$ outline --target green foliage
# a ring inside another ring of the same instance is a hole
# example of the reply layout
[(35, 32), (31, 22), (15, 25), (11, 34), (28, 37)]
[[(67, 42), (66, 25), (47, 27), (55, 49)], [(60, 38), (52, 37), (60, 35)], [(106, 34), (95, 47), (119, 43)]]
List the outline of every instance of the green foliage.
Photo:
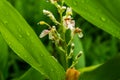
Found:
[[(99, 0), (101, 1), (95, 0), (75, 0), (73, 4), (73, 1), (71, 0), (65, 0), (68, 5), (72, 7), (74, 11), (75, 11), (79, 14), (84, 18), (90, 22), (95, 25), (99, 28), (105, 31), (118, 38), (120, 38), (119, 31), (120, 33), (119, 22), (119, 17), (117, 9), (120, 9), (119, 5), (116, 5), (120, 3), (120, 1), (112, 1), (112, 2), (105, 0)], [(118, 69), (119, 71), (120, 64), (116, 61), (119, 61), (120, 57), (119, 56), (112, 59), (98, 68), (94, 70), (89, 72), (85, 71), (85, 73), (82, 73), (81, 77), (80, 75), (80, 80), (97, 80), (101, 79), (106, 80), (118, 80), (120, 78)], [(97, 48), (100, 49), (101, 53), (103, 53), (107, 52), (107, 50), (113, 51), (112, 49), (116, 46), (113, 47), (111, 46), (116, 45), (115, 40), (115, 38), (111, 38), (114, 40), (111, 40), (113, 45), (110, 46), (113, 48), (109, 49), (104, 49), (107, 44), (107, 43), (102, 44), (104, 45), (100, 45), (100, 43), (99, 43), (100, 42), (100, 38), (98, 35), (98, 40), (96, 40), (97, 42), (99, 45), (98, 46)], [(86, 41), (88, 45), (93, 45), (93, 49), (95, 49), (96, 44), (95, 46), (94, 43), (92, 43), (90, 37), (89, 40), (86, 38), (88, 40)], [(113, 53), (116, 52), (115, 48), (114, 50), (115, 51), (111, 54), (115, 54)], [(99, 53), (97, 49), (95, 53), (97, 54), (97, 52)], [(101, 56), (99, 57), (104, 59), (103, 56)], [(89, 52), (91, 52), (92, 48), (91, 49)], [(90, 56), (88, 55), (87, 55), (88, 57)], [(113, 6), (114, 4), (114, 8)]]
[[(53, 80), (63, 80), (64, 78), (64, 72), (63, 68), (59, 65), (59, 63), (55, 62), (57, 61), (53, 59), (47, 51), (34, 32), (26, 22), (18, 13), (8, 2), (4, 1), (0, 1), (0, 15), (1, 13), (0, 18), (0, 31), (2, 34), (2, 35), (8, 44), (14, 51), (15, 53), (16, 51), (16, 54), (28, 63), (34, 68), (40, 72), (41, 74), (46, 76), (46, 78)], [(56, 76), (53, 75), (56, 74)], [(19, 20), (16, 20), (17, 19)], [(50, 66), (47, 66), (48, 65)]]
[[(63, 58), (63, 52), (58, 49), (55, 49), (54, 45), (51, 46), (52, 42), (48, 41), (47, 37), (41, 39), (45, 46), (45, 48), (43, 45), (36, 35), (36, 34), (39, 35), (42, 30), (46, 28), (46, 26), (44, 26), (38, 27), (37, 23), (41, 20), (49, 23), (52, 24), (49, 18), (43, 15), (42, 11), (43, 9), (50, 10), (54, 14), (58, 21), (59, 21), (59, 16), (57, 11), (55, 7), (50, 3), (45, 0), (8, 0), (14, 7), (14, 8), (5, 0), (0, 0), (0, 33), (1, 31), (0, 38), (0, 80), (7, 80), (14, 78), (14, 80), (44, 80), (48, 78), (51, 80), (64, 80), (65, 78), (65, 72), (62, 67), (66, 66), (65, 63), (65, 55)], [(81, 41), (76, 35), (73, 40), (75, 44), (74, 55), (73, 53), (74, 59), (77, 54), (78, 54), (81, 49), (84, 53), (79, 59), (79, 61), (76, 67), (81, 73), (79, 80), (118, 80), (120, 79), (119, 70), (120, 65), (119, 63), (120, 59), (120, 55), (118, 55), (120, 49), (119, 46), (120, 43), (118, 39), (120, 39), (120, 27), (119, 29), (120, 23), (119, 24), (120, 18), (119, 14), (120, 4), (119, 6), (120, 2), (119, 0), (108, 1), (110, 0), (65, 0), (65, 1), (68, 6), (72, 7), (75, 12), (74, 11), (74, 16), (73, 16), (76, 21), (76, 26), (81, 28), (84, 34), (84, 37)], [(70, 35), (70, 31), (68, 30), (65, 35), (66, 37), (66, 43), (68, 43), (71, 37)], [(23, 65), (24, 66), (29, 65), (32, 67), (29, 69), (24, 69), (18, 68)], [(8, 46), (10, 46), (10, 48), (15, 52), (8, 51)], [(56, 62), (55, 58), (50, 56), (52, 55), (57, 58), (59, 62)], [(12, 66), (15, 71), (8, 71)], [(90, 67), (85, 67), (88, 66), (92, 66), (90, 65), (94, 65), (96, 66)], [(28, 21), (29, 25), (25, 22)], [(23, 17), (20, 16), (21, 13)], [(97, 64), (102, 64), (100, 65), (96, 65)], [(22, 64), (19, 62), (23, 62)], [(62, 66), (59, 64), (60, 62)], [(22, 76), (19, 74), (23, 74)], [(25, 63), (26, 61), (28, 64)], [(23, 18), (24, 16), (25, 20)], [(23, 63), (27, 64), (25, 65)], [(17, 77), (20, 76), (20, 78)]]
[(73, 40), (75, 44), (74, 55), (73, 53), (75, 59), (76, 54), (77, 55), (80, 51), (83, 51), (83, 52), (78, 61), (78, 64), (76, 64), (76, 68), (79, 69), (85, 67), (86, 62), (85, 64), (85, 58), (84, 51), (82, 45), (81, 41), (76, 34)]
[[(93, 1), (89, 0), (75, 0), (73, 4), (73, 1), (71, 0), (65, 0), (67, 4), (73, 8), (73, 10), (80, 14), (83, 18), (84, 18), (98, 27), (109, 33), (114, 36), (118, 38), (120, 38), (120, 27), (119, 29), (120, 24), (119, 22), (120, 20), (118, 16), (120, 15), (117, 13), (119, 13), (117, 9), (120, 9), (119, 5), (116, 5), (120, 3), (120, 1), (111, 1), (113, 2), (102, 0), (91, 0)], [(113, 6), (114, 4), (114, 8)]]
[(8, 71), (8, 62), (7, 64), (8, 60), (8, 47), (1, 34), (0, 32), (0, 80), (3, 80), (7, 78), (8, 73), (7, 69)]
[[(105, 80), (119, 80), (120, 78), (119, 71), (120, 63), (116, 61), (119, 61), (120, 59), (120, 55), (119, 55), (114, 58), (108, 61), (102, 65), (98, 67), (99, 66), (94, 67), (97, 69), (92, 70), (92, 68), (90, 72), (89, 69), (87, 72), (87, 70), (82, 73), (80, 79), (78, 80), (102, 80), (100, 79)], [(97, 67), (99, 68), (96, 68)]]
[[(41, 79), (41, 80), (45, 80), (46, 78), (37, 71), (35, 69), (31, 68), (28, 71), (26, 71), (26, 73), (24, 74), (18, 79), (17, 80), (40, 80)], [(16, 79), (15, 80), (16, 80)]]

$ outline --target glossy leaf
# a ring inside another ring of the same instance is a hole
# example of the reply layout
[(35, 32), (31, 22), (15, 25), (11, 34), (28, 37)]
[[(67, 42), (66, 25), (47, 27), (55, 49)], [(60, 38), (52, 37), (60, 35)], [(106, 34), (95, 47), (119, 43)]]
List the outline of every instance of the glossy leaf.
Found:
[(114, 36), (120, 39), (120, 27), (119, 29), (120, 23), (120, 15), (119, 17), (120, 10), (119, 12), (120, 6), (120, 1), (118, 0), (111, 0), (113, 1), (105, 0), (73, 0), (75, 1), (71, 0), (65, 0), (66, 3), (73, 8), (73, 10), (82, 16), (82, 17), (98, 27)]
[(13, 50), (16, 54), (28, 63), (34, 68), (41, 73), (41, 74), (47, 76), (45, 77), (51, 80), (64, 80), (64, 76), (65, 74), (64, 70), (56, 60), (52, 57), (51, 56), (45, 48), (34, 32), (19, 13), (6, 1), (2, 1), (0, 0), (0, 31), (2, 34), (2, 35), (8, 44)]
[(74, 59), (81, 50), (83, 53), (80, 57), (77, 64), (76, 63), (76, 67), (77, 69), (85, 67), (85, 57), (82, 45), (80, 38), (79, 39), (78, 35), (75, 35), (74, 39), (73, 40), (73, 41), (75, 45), (74, 52), (73, 51), (74, 55), (73, 53)]
[(13, 79), (16, 80), (45, 80), (46, 78), (37, 71), (35, 69), (31, 68), (29, 70), (19, 78), (17, 79)]
[[(79, 80), (102, 80), (100, 79), (105, 80), (119, 80), (120, 78), (120, 71), (119, 73), (120, 63), (117, 61), (120, 61), (120, 55), (118, 55), (118, 56), (113, 59), (112, 59), (100, 66), (98, 65), (94, 67), (91, 67), (91, 71), (89, 67), (89, 71), (87, 67), (86, 69), (88, 70), (82, 69), (84, 70), (81, 69), (82, 72), (80, 76)], [(92, 69), (95, 68), (97, 69), (93, 69), (95, 70)], [(99, 67), (97, 68), (95, 67)]]
[(4, 39), (3, 38), (0, 32), (0, 80), (4, 80), (7, 76), (8, 69), (7, 65), (8, 67), (7, 63), (8, 65), (7, 61), (8, 63), (8, 46)]
[[(79, 14), (84, 18), (101, 29), (120, 39), (120, 27), (119, 29), (120, 23), (119, 23), (120, 21), (119, 11), (120, 7), (120, 1), (118, 0), (111, 0), (113, 1), (105, 0), (73, 0), (75, 1), (71, 0), (65, 0), (66, 3), (73, 8), (73, 10)], [(117, 61), (120, 61), (120, 55), (115, 58), (110, 60), (106, 63), (102, 65), (96, 69), (91, 71), (86, 71), (88, 72), (81, 73), (80, 78), (79, 80), (102, 80), (100, 79), (105, 80), (119, 80), (120, 78), (119, 71), (120, 63)]]

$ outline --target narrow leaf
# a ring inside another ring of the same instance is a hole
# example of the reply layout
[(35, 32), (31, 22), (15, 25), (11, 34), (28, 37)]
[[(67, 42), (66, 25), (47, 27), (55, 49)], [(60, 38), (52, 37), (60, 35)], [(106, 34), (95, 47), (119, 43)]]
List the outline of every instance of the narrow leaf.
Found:
[[(73, 41), (75, 45), (74, 54), (73, 53), (74, 58), (78, 55), (80, 51), (84, 52), (83, 49), (82, 44), (80, 38), (78, 38), (78, 34), (77, 36), (76, 34), (73, 40)], [(84, 53), (83, 53), (78, 60), (78, 64), (77, 62), (76, 67), (77, 69), (85, 67), (85, 58)]]
[(46, 78), (37, 71), (35, 69), (31, 68), (29, 70), (18, 79), (13, 79), (16, 80), (45, 80)]
[(8, 71), (8, 66), (7, 68), (8, 64), (7, 66), (8, 62), (7, 64), (8, 60), (8, 46), (4, 39), (3, 38), (0, 32), (0, 80), (2, 80), (6, 79)]
[(56, 60), (54, 60), (45, 48), (34, 32), (19, 13), (6, 1), (2, 1), (0, 0), (0, 31), (2, 34), (2, 35), (8, 44), (13, 50), (16, 54), (28, 63), (34, 68), (41, 73), (41, 74), (47, 76), (45, 77), (51, 80), (64, 80), (64, 76), (65, 74), (64, 70)]
[(111, 0), (113, 1), (105, 0), (73, 0), (75, 1), (71, 0), (65, 0), (66, 3), (73, 8), (73, 10), (77, 12), (79, 14), (84, 18), (93, 24), (105, 31), (116, 37), (120, 39), (120, 15), (119, 17), (120, 10), (119, 12), (120, 6), (120, 1), (118, 0)]
[(85, 69), (80, 71), (82, 71), (82, 72), (80, 76), (80, 79), (78, 80), (102, 80), (100, 79), (105, 80), (119, 80), (120, 78), (120, 71), (119, 73), (120, 63), (117, 61), (120, 61), (120, 55), (119, 55), (114, 58), (108, 61), (102, 65), (100, 67), (99, 65), (95, 67), (99, 67), (93, 70), (93, 67), (92, 69), (91, 67), (92, 70), (88, 69), (90, 70), (85, 70)]

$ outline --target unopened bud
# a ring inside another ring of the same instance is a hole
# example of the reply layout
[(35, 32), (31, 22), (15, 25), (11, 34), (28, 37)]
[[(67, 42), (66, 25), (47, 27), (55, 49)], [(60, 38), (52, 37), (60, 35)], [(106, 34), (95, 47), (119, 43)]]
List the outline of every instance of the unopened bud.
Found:
[(68, 68), (66, 72), (66, 80), (78, 80), (79, 76), (80, 76), (80, 72), (74, 68)]
[(82, 38), (83, 37), (83, 33), (81, 32), (79, 33), (78, 34), (79, 38)]
[(77, 29), (76, 27), (74, 33), (79, 33), (83, 31), (81, 29), (77, 27)]
[(54, 4), (58, 1), (56, 0), (50, 0), (51, 3)]
[(48, 34), (49, 34), (50, 31), (48, 30), (43, 30), (40, 35), (39, 37), (42, 38), (46, 36)]
[(72, 50), (73, 49), (74, 49), (75, 44), (73, 42), (71, 45)]
[(49, 15), (51, 12), (47, 10), (43, 10), (43, 12), (45, 15)]
[(42, 25), (46, 24), (46, 22), (42, 21), (40, 21), (39, 24)]
[(72, 10), (69, 6), (66, 11), (66, 15), (72, 15)]
[(83, 34), (81, 29), (77, 27), (76, 29), (75, 27), (74, 33), (78, 33), (78, 37), (81, 38), (83, 37)]
[(83, 51), (80, 51), (76, 57), (78, 59), (83, 53)]
[(62, 10), (65, 10), (66, 8), (66, 6), (62, 6)]

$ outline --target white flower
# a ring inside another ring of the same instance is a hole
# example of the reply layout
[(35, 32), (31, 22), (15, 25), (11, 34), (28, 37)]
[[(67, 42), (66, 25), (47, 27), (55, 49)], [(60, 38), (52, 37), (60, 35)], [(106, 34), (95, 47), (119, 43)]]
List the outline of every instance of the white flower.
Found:
[(51, 12), (47, 10), (43, 10), (43, 13), (49, 17), (55, 24), (60, 24), (56, 19), (52, 13), (53, 12)]
[(66, 6), (62, 6), (62, 10), (65, 10), (66, 8)]
[(43, 10), (43, 12), (45, 15), (49, 15), (51, 12), (47, 10)]
[(40, 35), (39, 37), (42, 38), (46, 36), (46, 35), (50, 33), (50, 31), (48, 30), (43, 30)]
[(63, 24), (66, 28), (67, 29), (71, 29), (69, 30), (73, 31), (75, 27), (75, 22), (76, 21), (72, 20), (71, 16), (64, 16), (63, 19)]
[(72, 10), (69, 6), (66, 11), (66, 15), (72, 15)]
[(42, 31), (39, 37), (42, 38), (46, 36), (47, 35), (49, 35), (49, 39), (52, 40), (56, 39), (55, 38), (55, 33), (56, 29), (54, 25), (50, 30), (45, 29), (45, 30)]
[(81, 31), (79, 34), (78, 32), (78, 37), (81, 38), (83, 37), (83, 33)]
[(82, 38), (83, 36), (82, 30), (81, 29), (77, 27), (76, 29), (75, 27), (74, 34), (76, 34), (77, 33), (79, 38)]

